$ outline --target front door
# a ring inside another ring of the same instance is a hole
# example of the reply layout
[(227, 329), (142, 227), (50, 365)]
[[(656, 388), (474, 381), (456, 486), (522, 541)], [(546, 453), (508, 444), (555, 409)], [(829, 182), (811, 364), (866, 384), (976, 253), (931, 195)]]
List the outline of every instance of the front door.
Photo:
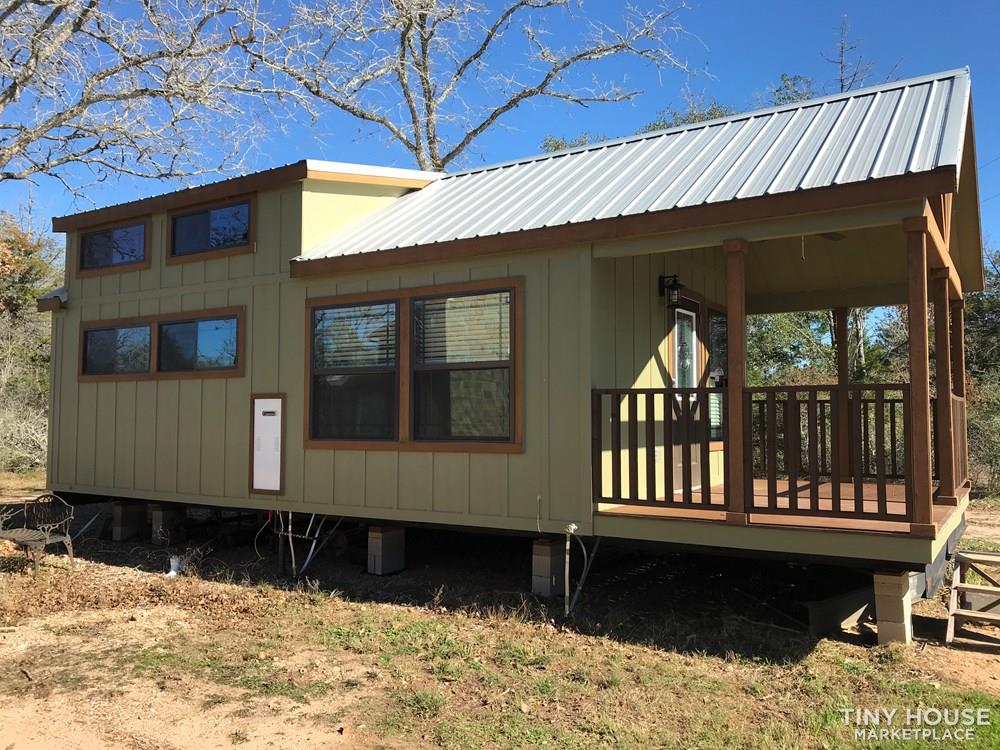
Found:
[[(677, 394), (674, 399), (673, 446), (672, 454), (674, 463), (673, 478), (673, 500), (681, 500), (685, 497), (684, 489), (687, 484), (693, 500), (701, 499), (695, 494), (701, 490), (701, 469), (699, 444), (700, 418), (698, 414), (699, 404), (695, 393), (687, 394)], [(698, 305), (685, 299), (683, 307), (675, 308), (672, 342), (672, 372), (674, 387), (680, 389), (698, 388), (701, 370), (698, 317)]]

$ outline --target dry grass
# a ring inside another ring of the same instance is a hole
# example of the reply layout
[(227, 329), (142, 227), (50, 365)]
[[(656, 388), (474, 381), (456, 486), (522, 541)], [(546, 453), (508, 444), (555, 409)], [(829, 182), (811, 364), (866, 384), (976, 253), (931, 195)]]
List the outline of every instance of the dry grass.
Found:
[[(269, 585), (239, 585), (188, 578), (172, 579), (126, 567), (84, 561), (72, 573), (59, 558), (50, 558), (38, 580), (19, 572), (0, 573), (0, 623), (16, 634), (20, 649), (0, 640), (0, 695), (79, 704), (107, 701), (116, 707), (129, 701), (194, 701), (194, 722), (201, 713), (205, 729), (220, 722), (228, 742), (255, 748), (262, 729), (246, 722), (260, 716), (280, 719), (285, 745), (308, 732), (313, 741), (349, 736), (356, 747), (530, 748), (790, 748), (857, 747), (836, 709), (853, 706), (989, 706), (995, 722), (964, 748), (1000, 747), (1000, 683), (992, 696), (932, 670), (925, 654), (825, 640), (817, 642), (780, 628), (678, 614), (671, 622), (633, 623), (629, 630), (583, 617), (576, 628), (558, 623), (536, 604), (445, 607), (433, 600), (421, 606), (361, 600), (314, 587), (289, 591)], [(716, 645), (727, 641), (735, 647), (729, 653)]]
[(44, 470), (38, 470), (20, 473), (0, 472), (0, 501), (9, 498), (18, 498), (40, 494), (46, 488), (46, 476)]
[(1000, 495), (987, 495), (980, 497), (972, 498), (970, 501), (970, 507), (978, 509), (1000, 511)]

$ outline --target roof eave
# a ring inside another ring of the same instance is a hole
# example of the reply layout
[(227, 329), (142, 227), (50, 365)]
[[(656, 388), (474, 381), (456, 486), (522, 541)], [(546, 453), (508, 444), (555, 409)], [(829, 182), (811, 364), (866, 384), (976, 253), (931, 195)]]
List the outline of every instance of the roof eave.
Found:
[(258, 191), (305, 179), (350, 184), (363, 184), (405, 189), (420, 189), (436, 179), (419, 172), (394, 174), (362, 173), (318, 169), (316, 161), (303, 160), (291, 164), (138, 200), (60, 217), (52, 218), (53, 232), (64, 232), (127, 220), (151, 214), (210, 202), (226, 200)]
[(336, 256), (294, 260), (290, 265), (290, 275), (295, 278), (370, 270), (389, 267), (536, 249), (583, 242), (611, 241), (643, 236), (743, 223), (749, 221), (843, 209), (953, 192), (957, 191), (957, 167), (946, 165), (929, 171), (874, 179), (862, 182), (672, 209), (479, 237)]
[(216, 200), (223, 200), (253, 192), (260, 189), (306, 178), (308, 172), (306, 160), (302, 160), (288, 165), (138, 200), (65, 216), (52, 218), (52, 228), (54, 232), (67, 232), (82, 228), (131, 219), (153, 213)]

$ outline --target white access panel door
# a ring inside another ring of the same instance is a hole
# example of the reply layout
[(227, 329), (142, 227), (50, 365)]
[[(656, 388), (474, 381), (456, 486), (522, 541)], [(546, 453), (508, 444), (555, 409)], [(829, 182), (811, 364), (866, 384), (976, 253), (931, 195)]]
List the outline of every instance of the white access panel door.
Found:
[(252, 491), (276, 492), (282, 491), (283, 412), (283, 399), (271, 397), (253, 397), (253, 444), (252, 467)]

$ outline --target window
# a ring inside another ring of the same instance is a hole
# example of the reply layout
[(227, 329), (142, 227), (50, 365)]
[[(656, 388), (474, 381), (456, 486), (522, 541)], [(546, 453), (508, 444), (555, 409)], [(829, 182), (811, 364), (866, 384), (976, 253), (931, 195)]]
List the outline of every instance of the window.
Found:
[(310, 422), (311, 438), (318, 439), (390, 440), (397, 437), (398, 386), (397, 365), (398, 302), (379, 302), (377, 303), (317, 308), (312, 311), (311, 417)]
[(518, 375), (523, 344), (523, 279), (492, 280), (309, 300), (305, 315), (311, 343), (307, 355), (308, 383), (306, 445), (313, 448), (355, 447), (366, 449), (519, 453), (523, 449), (522, 380)]
[(232, 250), (237, 248), (249, 250), (251, 243), (251, 201), (246, 200), (238, 202), (183, 214), (171, 216), (171, 245), (170, 256), (174, 258), (216, 251)]
[(144, 373), (148, 372), (150, 367), (150, 325), (139, 325), (89, 329), (84, 331), (82, 373), (88, 375), (110, 375)]
[(675, 311), (674, 342), (675, 382), (677, 388), (694, 388), (698, 386), (699, 375), (698, 370), (698, 360), (697, 317), (696, 313), (678, 307)]
[(237, 317), (201, 319), (192, 321), (160, 323), (158, 332), (159, 352), (158, 371), (165, 372), (229, 369), (237, 367)]
[(414, 438), (418, 440), (511, 440), (511, 294), (509, 290), (496, 292), (414, 300), (413, 305), (413, 390)]
[[(728, 336), (728, 326), (726, 313), (710, 309), (708, 320), (708, 365), (709, 385), (719, 387), (723, 386), (727, 368)], [(709, 431), (711, 440), (721, 440), (723, 435), (723, 395), (719, 394), (710, 394), (709, 403)]]
[(81, 325), (81, 350), (79, 376), (82, 381), (206, 378), (223, 378), (242, 377), (244, 373), (245, 307), (233, 306), (194, 312), (151, 315), (125, 319), (84, 321)]
[(146, 259), (146, 229), (145, 222), (132, 225), (105, 229), (83, 233), (80, 239), (80, 257), (79, 270), (84, 271), (104, 269), (143, 263)]

